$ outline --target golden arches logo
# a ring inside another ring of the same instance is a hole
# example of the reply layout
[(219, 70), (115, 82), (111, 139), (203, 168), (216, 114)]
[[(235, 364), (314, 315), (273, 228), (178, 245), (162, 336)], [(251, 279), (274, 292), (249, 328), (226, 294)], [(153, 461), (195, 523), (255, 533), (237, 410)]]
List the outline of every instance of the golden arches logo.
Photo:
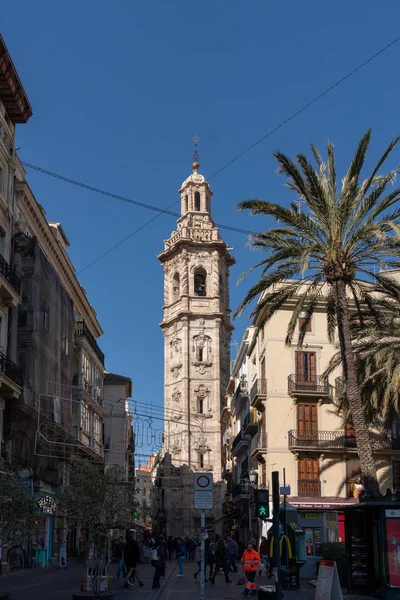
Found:
[[(280, 553), (282, 556), (283, 545), (283, 541), (286, 540), (288, 550), (288, 554), (289, 560), (293, 558), (292, 548), (290, 540), (288, 536), (286, 535), (282, 535), (280, 539)], [(272, 536), (270, 546), (270, 557), (273, 557), (274, 545), (274, 536)]]

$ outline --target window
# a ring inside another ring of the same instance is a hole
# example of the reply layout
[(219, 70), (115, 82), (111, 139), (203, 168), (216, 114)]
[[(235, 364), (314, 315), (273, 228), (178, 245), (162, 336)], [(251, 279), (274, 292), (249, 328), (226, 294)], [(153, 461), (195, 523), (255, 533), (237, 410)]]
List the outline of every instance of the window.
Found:
[(296, 352), (296, 377), (297, 381), (311, 383), (316, 383), (316, 352)]
[(90, 417), (88, 407), (87, 405), (84, 401), (81, 405), (81, 427), (84, 432), (89, 433), (90, 429)]
[(97, 442), (100, 443), (101, 437), (101, 422), (99, 417), (96, 413), (94, 416), (94, 437)]
[(173, 296), (173, 302), (177, 301), (180, 297), (180, 276), (178, 272), (174, 274), (172, 286)]
[(41, 305), (41, 313), (42, 325), (48, 332), (49, 328), (49, 306), (44, 298), (42, 298)]
[[(303, 326), (305, 319), (304, 317), (299, 317), (298, 322), (298, 324), (299, 332)], [(310, 318), (306, 328), (306, 333), (308, 333), (312, 332), (312, 323)]]
[(184, 213), (187, 213), (188, 211), (188, 197), (189, 196), (185, 195), (184, 200)]
[(200, 468), (204, 468), (204, 455), (203, 453), (199, 453), (199, 460)]
[(202, 268), (197, 268), (194, 274), (194, 295), (197, 296), (202, 296), (202, 297), (206, 296), (206, 282), (207, 276), (206, 271)]
[(197, 350), (197, 361), (199, 362), (203, 362), (203, 359), (204, 351), (203, 347), (198, 347)]
[(298, 496), (303, 497), (320, 497), (321, 495), (320, 475), (319, 468), (319, 459), (307, 458), (298, 458)]
[(203, 414), (204, 410), (204, 399), (202, 398), (198, 398), (198, 413)]
[(199, 192), (195, 192), (195, 203), (194, 210), (198, 212), (201, 208), (200, 207), (200, 194)]
[(318, 428), (317, 417), (317, 404), (313, 404), (299, 403), (297, 406), (297, 436), (302, 439), (317, 439), (317, 432)]
[(62, 350), (67, 357), (69, 353), (69, 339), (68, 332), (67, 328), (65, 324), (63, 324), (62, 341)]

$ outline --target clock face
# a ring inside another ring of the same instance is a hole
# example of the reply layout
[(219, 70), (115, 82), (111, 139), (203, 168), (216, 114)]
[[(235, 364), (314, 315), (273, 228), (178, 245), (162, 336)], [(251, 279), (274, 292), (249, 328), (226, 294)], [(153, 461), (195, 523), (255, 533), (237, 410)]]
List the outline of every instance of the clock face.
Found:
[(48, 496), (42, 496), (38, 501), (38, 506), (42, 514), (45, 514), (50, 515), (55, 513), (56, 509), (56, 504), (53, 498), (52, 497), (47, 495)]

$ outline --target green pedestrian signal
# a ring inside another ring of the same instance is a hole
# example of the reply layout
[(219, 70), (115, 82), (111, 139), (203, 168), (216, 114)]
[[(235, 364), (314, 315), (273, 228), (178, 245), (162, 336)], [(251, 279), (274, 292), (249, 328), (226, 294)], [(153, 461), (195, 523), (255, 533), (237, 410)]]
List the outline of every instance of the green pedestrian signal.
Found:
[(259, 489), (255, 491), (256, 510), (256, 514), (258, 518), (263, 519), (269, 519), (269, 489)]

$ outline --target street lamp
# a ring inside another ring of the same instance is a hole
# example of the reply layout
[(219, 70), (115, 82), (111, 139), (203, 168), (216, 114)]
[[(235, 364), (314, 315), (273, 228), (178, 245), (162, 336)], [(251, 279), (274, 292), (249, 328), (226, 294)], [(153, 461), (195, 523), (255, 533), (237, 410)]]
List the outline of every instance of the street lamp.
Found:
[(249, 476), (250, 484), (254, 487), (257, 481), (258, 476), (258, 472), (254, 469), (251, 469), (248, 474)]

